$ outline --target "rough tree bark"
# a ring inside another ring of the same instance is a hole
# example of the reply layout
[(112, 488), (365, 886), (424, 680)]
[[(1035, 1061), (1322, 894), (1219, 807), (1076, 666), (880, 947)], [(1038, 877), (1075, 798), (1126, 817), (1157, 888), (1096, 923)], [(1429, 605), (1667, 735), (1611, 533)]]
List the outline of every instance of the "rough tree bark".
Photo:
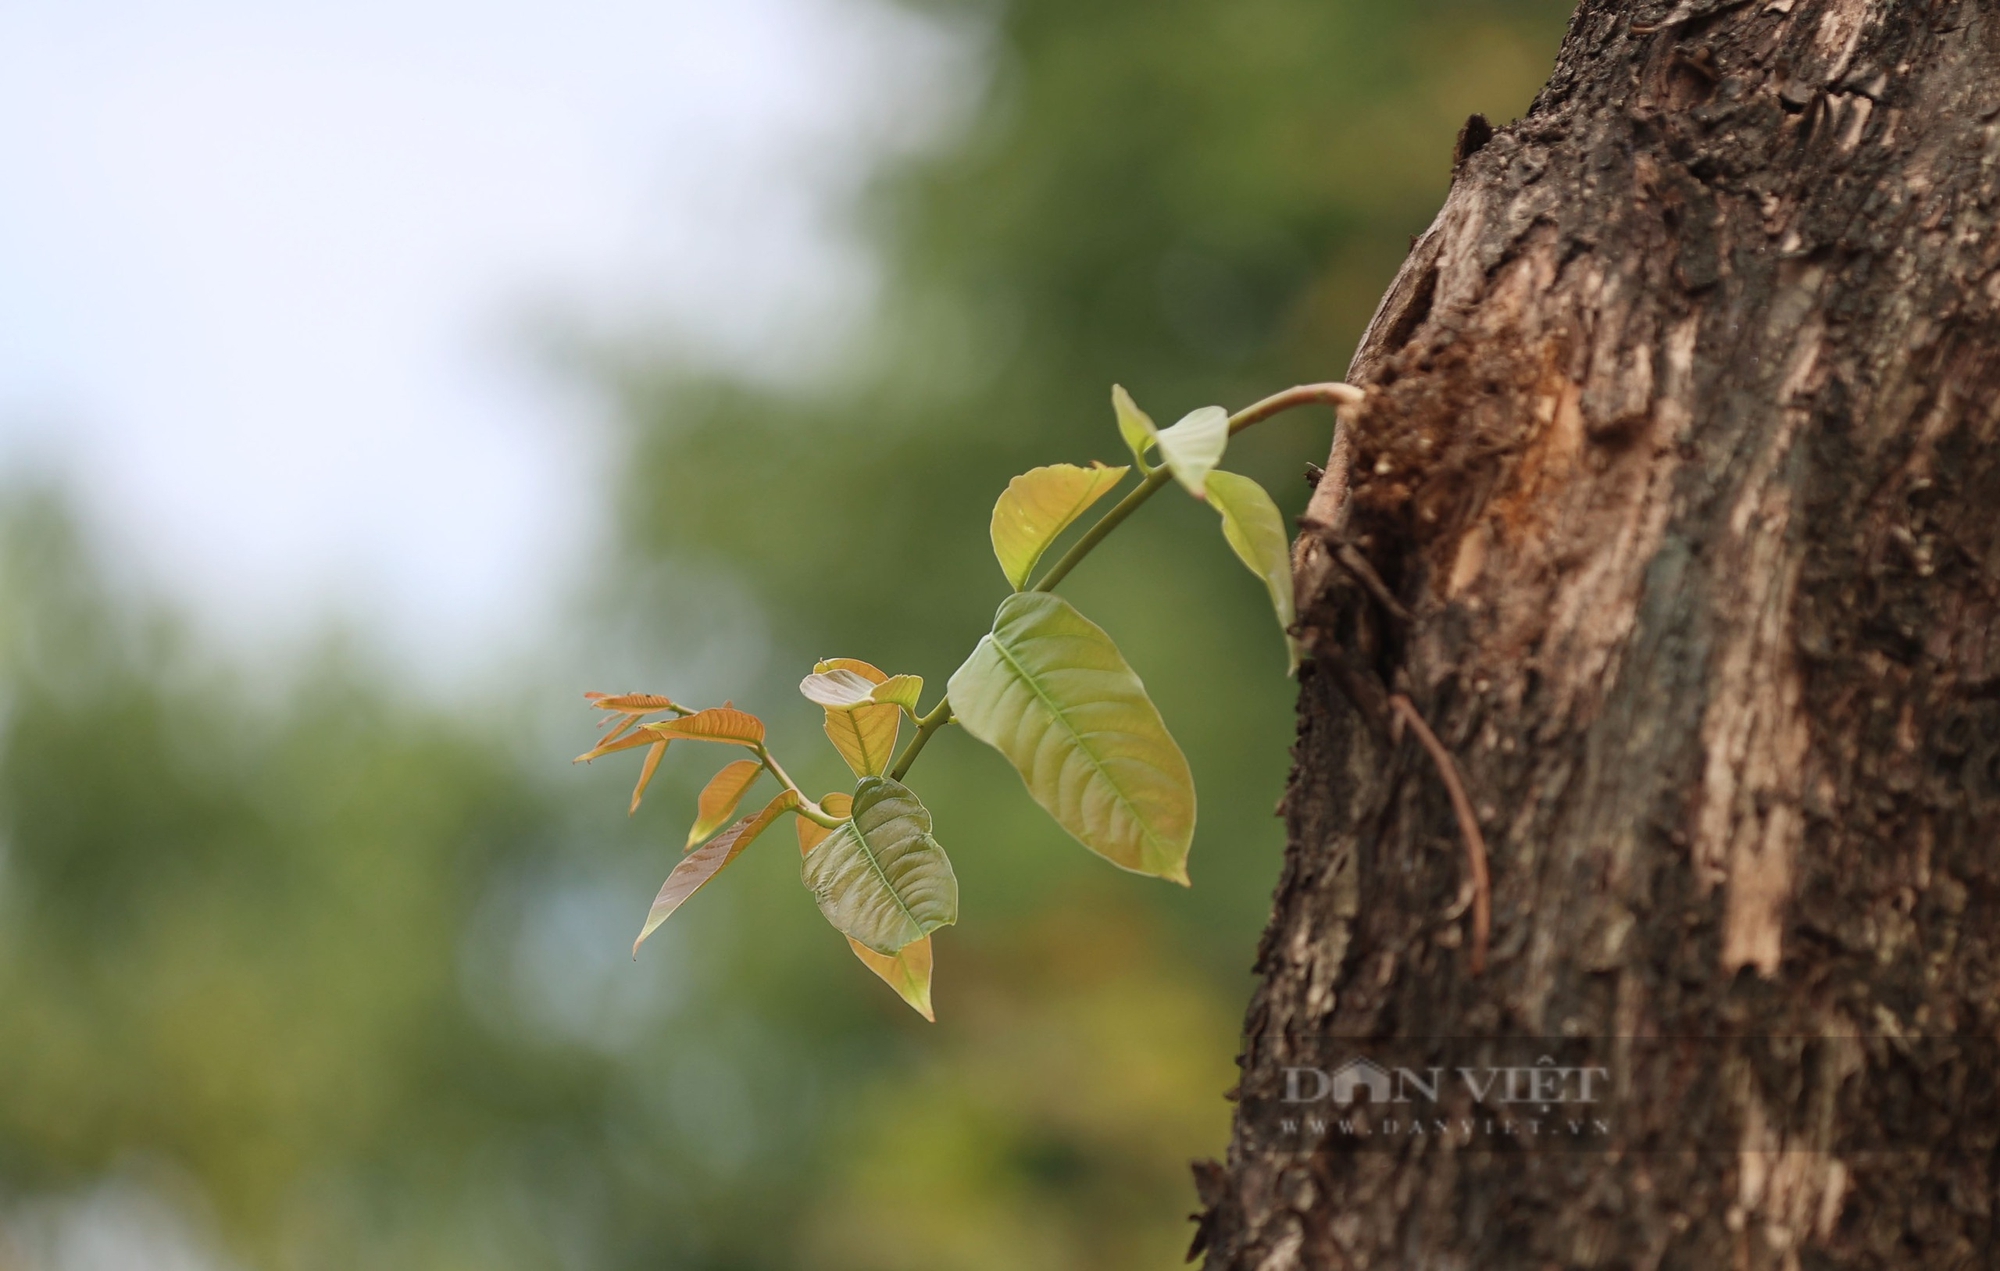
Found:
[[(1908, 1268), (2000, 1266), (2000, 1112), (1990, 1060), (2000, 1029), (2000, 195), (2000, 5), (1990, 0), (1584, 0), (1547, 87), (1519, 124), (1466, 129), (1451, 196), (1384, 299), (1348, 375), (1368, 396), (1349, 412), (1298, 552), (1301, 626), (1320, 656), (1303, 676), (1288, 850), (1246, 1027), (1237, 1133), (1228, 1164), (1197, 1167), (1208, 1268)], [(1286, 1068), (1321, 1062), (1329, 1034), (1350, 1041), (1575, 1037), (1612, 1049), (1623, 1091), (1610, 1147), (1586, 1152), (1464, 1150), (1440, 1135), (1367, 1151), (1273, 1151), (1248, 1110), (1283, 1098)], [(1490, 846), (1492, 946), (1485, 974), (1471, 975), (1464, 848), (1432, 762), (1353, 703), (1403, 688), (1456, 756)], [(1413, 616), (1401, 622), (1332, 559), (1335, 541), (1355, 544)]]

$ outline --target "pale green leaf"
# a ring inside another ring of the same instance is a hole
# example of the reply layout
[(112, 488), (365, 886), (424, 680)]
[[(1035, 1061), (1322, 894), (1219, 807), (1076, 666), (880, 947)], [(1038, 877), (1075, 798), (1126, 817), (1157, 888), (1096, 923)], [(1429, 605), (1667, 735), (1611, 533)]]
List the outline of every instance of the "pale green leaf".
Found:
[(874, 686), (871, 695), (871, 700), (877, 703), (885, 703), (898, 706), (914, 717), (916, 715), (924, 681), (920, 675), (900, 674), (891, 677)]
[(1297, 670), (1298, 647), (1290, 632), (1295, 616), (1290, 544), (1280, 512), (1266, 491), (1254, 479), (1219, 469), (1209, 475), (1207, 486), (1208, 499), (1220, 514), (1225, 539), (1243, 564), (1265, 584), (1286, 642), (1291, 669)]
[(958, 906), (957, 882), (948, 858), (931, 834), (931, 816), (912, 792), (895, 780), (868, 776), (856, 786), (851, 817), (805, 857), (801, 876), (826, 918), (837, 930), (882, 955), (892, 955), (938, 928), (956, 922)]
[(683, 857), (668, 877), (654, 900), (643, 928), (633, 947), (635, 959), (640, 945), (691, 896), (729, 864), (765, 829), (782, 814), (797, 807), (799, 797), (789, 789), (780, 793), (757, 815), (739, 821), (701, 847)]
[(1066, 528), (1122, 479), (1129, 469), (1058, 464), (1036, 468), (1013, 479), (993, 507), (989, 533), (995, 554), (1012, 587), (1021, 591), (1043, 553)]
[(804, 678), (800, 684), (800, 691), (809, 700), (828, 708), (845, 709), (871, 702), (876, 683), (856, 671), (842, 668), (815, 673)]
[(1152, 469), (1147, 460), (1147, 452), (1153, 446), (1158, 430), (1149, 416), (1139, 408), (1126, 390), (1121, 385), (1114, 385), (1112, 391), (1114, 410), (1121, 436), (1134, 458), (1142, 474), (1149, 474)]
[(1001, 603), (993, 628), (949, 681), (948, 694), (954, 715), (972, 735), (999, 750), (1020, 772), (1032, 796), (1078, 841), (1121, 867), (1185, 884), (1187, 856), (1195, 823), (1195, 796), (1189, 767), (1141, 683), (1108, 636), (1060, 597), (1049, 593), (1016, 593)]
[(1163, 460), (1178, 481), (1197, 498), (1205, 497), (1207, 479), (1223, 455), (1228, 441), (1228, 414), (1220, 406), (1207, 406), (1191, 412), (1170, 428), (1158, 432), (1156, 442)]

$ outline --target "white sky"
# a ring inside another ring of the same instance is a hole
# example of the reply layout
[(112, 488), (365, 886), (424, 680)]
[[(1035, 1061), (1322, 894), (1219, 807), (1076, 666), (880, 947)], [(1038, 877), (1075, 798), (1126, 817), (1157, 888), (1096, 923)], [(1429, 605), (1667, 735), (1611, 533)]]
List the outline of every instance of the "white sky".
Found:
[(918, 143), (966, 65), (963, 44), (863, 0), (289, 0), (186, 0), (168, 7), (117, 0), (0, 0), (0, 462), (67, 473), (112, 548), (196, 603), (208, 626), (256, 641), (297, 635), (333, 613), (355, 619), (422, 666), (485, 661), (546, 629), (562, 582), (600, 532), (606, 433), (589, 398), (536, 371), (534, 330), (572, 321), (594, 331), (668, 331), (699, 354), (755, 367), (810, 321), (852, 315), (868, 298), (869, 262), (839, 233), (839, 210), (867, 156)]

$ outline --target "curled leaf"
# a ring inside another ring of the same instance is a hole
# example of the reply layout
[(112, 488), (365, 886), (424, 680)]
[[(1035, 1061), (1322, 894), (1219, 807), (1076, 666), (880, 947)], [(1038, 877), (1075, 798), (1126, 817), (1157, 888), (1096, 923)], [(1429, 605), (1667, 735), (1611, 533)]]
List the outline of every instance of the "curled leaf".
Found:
[(696, 850), (684, 856), (667, 878), (652, 905), (645, 923), (632, 948), (635, 959), (640, 945), (691, 896), (729, 864), (777, 817), (797, 807), (798, 796), (789, 789), (780, 793), (757, 815), (739, 821)]
[(1160, 431), (1155, 438), (1162, 458), (1178, 482), (1197, 498), (1205, 497), (1207, 479), (1224, 453), (1228, 439), (1228, 413), (1219, 406), (1207, 406), (1191, 412), (1171, 427)]
[(1113, 386), (1113, 402), (1121, 434), (1145, 473), (1151, 471), (1146, 462), (1146, 451), (1157, 446), (1163, 463), (1186, 489), (1197, 498), (1205, 497), (1206, 478), (1224, 454), (1229, 436), (1229, 416), (1223, 408), (1211, 405), (1192, 411), (1168, 429), (1157, 429), (1148, 415), (1140, 410), (1121, 386)]
[(644, 761), (632, 795), (627, 815), (635, 814), (641, 802), (644, 791), (652, 779), (669, 744), (667, 741), (656, 741), (649, 749)]
[(924, 681), (920, 675), (900, 674), (889, 677), (872, 688), (871, 701), (899, 706), (912, 716), (916, 715)]
[(763, 764), (753, 760), (736, 760), (725, 766), (710, 779), (698, 798), (697, 818), (689, 833), (684, 850), (690, 850), (713, 834), (729, 820), (743, 796), (762, 772)]
[(912, 792), (890, 778), (868, 777), (856, 786), (851, 817), (805, 858), (801, 876), (823, 914), (835, 928), (878, 954), (891, 955), (940, 927), (957, 921), (958, 885), (948, 858), (931, 834), (931, 816)]
[(1267, 492), (1254, 479), (1219, 469), (1208, 476), (1207, 491), (1210, 502), (1220, 514), (1225, 539), (1242, 563), (1265, 584), (1286, 641), (1291, 670), (1296, 671), (1299, 659), (1296, 640), (1289, 633), (1295, 617), (1289, 540), (1281, 514)]
[(1195, 822), (1195, 798), (1190, 768), (1140, 681), (1106, 633), (1053, 593), (1032, 592), (1012, 594), (1001, 603), (993, 628), (948, 682), (952, 712), (971, 735), (1000, 751), (1020, 773), (1032, 797), (1079, 842), (1123, 868), (1186, 884), (1186, 861)]
[(830, 709), (845, 709), (871, 702), (873, 693), (879, 681), (872, 681), (854, 670), (837, 668), (808, 675), (800, 682), (800, 691), (807, 699)]
[(1103, 467), (1085, 468), (1067, 463), (1039, 467), (1013, 478), (994, 506), (989, 530), (994, 553), (1014, 590), (1023, 589), (1038, 560), (1063, 531), (1123, 478), (1130, 469)]
[(641, 746), (656, 744), (663, 739), (648, 731), (640, 731), (611, 737), (601, 741), (591, 750), (577, 757), (573, 762), (588, 762), (605, 755)]
[(1112, 400), (1121, 436), (1134, 458), (1142, 474), (1150, 474), (1152, 468), (1147, 459), (1147, 452), (1152, 446), (1158, 431), (1149, 415), (1138, 407), (1127, 391), (1120, 385), (1113, 385)]
[(844, 658), (821, 659), (814, 667), (815, 675), (841, 670), (850, 671), (861, 676), (872, 684), (878, 684), (889, 678), (885, 673), (867, 662), (858, 659)]
[(859, 960), (901, 996), (904, 1001), (930, 1022), (935, 1022), (931, 999), (932, 967), (933, 962), (930, 936), (926, 936), (909, 944), (892, 956), (878, 953), (850, 937), (848, 943)]
[[(807, 855), (833, 832), (833, 828), (820, 825), (802, 816), (795, 823), (802, 857)], [(845, 818), (851, 815), (852, 797), (842, 791), (821, 796), (819, 803), (821, 810), (836, 818)]]
[(755, 716), (729, 706), (701, 710), (679, 718), (646, 725), (644, 730), (659, 738), (682, 738), (761, 747), (765, 737), (764, 724)]
[(598, 692), (589, 692), (584, 695), (595, 708), (610, 711), (641, 714), (672, 710), (677, 711), (685, 709), (665, 696), (652, 694), (634, 693), (611, 695)]

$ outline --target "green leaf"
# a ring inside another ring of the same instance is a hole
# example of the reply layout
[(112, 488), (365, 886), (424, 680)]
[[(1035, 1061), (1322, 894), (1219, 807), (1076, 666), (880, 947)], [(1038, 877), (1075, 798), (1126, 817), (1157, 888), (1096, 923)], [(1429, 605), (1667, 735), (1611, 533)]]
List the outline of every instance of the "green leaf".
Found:
[(782, 814), (797, 807), (799, 797), (789, 789), (780, 793), (755, 816), (739, 821), (698, 849), (684, 856), (667, 878), (652, 905), (642, 930), (633, 947), (634, 959), (641, 944), (690, 897), (736, 858), (765, 829)]
[(1001, 603), (993, 628), (948, 682), (951, 710), (969, 733), (1002, 752), (1021, 774), (1031, 794), (1067, 831), (1087, 847), (1123, 868), (1187, 884), (1186, 861), (1195, 822), (1195, 798), (1190, 769), (1141, 683), (1108, 636), (1058, 595), (1017, 592)]
[(1147, 449), (1157, 446), (1162, 460), (1179, 482), (1197, 498), (1205, 497), (1206, 479), (1224, 454), (1229, 436), (1228, 413), (1219, 406), (1206, 406), (1189, 413), (1169, 429), (1158, 430), (1148, 415), (1140, 410), (1121, 386), (1113, 386), (1113, 402), (1121, 433), (1143, 472), (1151, 473), (1145, 457)]
[(877, 953), (890, 956), (938, 928), (957, 921), (958, 886), (948, 858), (932, 835), (932, 817), (913, 793), (895, 780), (870, 776), (860, 781), (854, 793), (852, 816), (804, 858), (801, 877), (829, 922), (844, 934)]
[(1158, 431), (1150, 417), (1138, 407), (1127, 391), (1120, 385), (1113, 385), (1112, 399), (1120, 433), (1142, 474), (1150, 474), (1152, 468), (1145, 455), (1153, 444)]
[(1042, 466), (1013, 478), (994, 506), (989, 531), (995, 555), (1014, 590), (1023, 589), (1037, 561), (1062, 532), (1124, 477), (1129, 468), (1100, 466), (1085, 468), (1069, 464)]
[(1289, 633), (1295, 617), (1290, 545), (1281, 514), (1267, 492), (1253, 479), (1220, 469), (1208, 475), (1207, 496), (1220, 515), (1225, 539), (1245, 566), (1265, 584), (1287, 644), (1290, 669), (1296, 671), (1299, 662), (1297, 642)]

